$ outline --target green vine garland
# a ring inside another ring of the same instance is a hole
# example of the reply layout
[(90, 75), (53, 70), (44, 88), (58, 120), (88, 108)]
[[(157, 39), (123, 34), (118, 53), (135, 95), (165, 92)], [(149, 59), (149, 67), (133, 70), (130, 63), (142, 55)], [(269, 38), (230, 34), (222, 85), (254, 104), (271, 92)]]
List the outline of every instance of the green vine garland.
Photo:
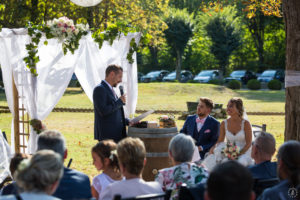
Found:
[[(48, 24), (35, 25), (29, 22), (27, 27), (28, 31), (28, 34), (31, 38), (31, 42), (25, 46), (28, 54), (23, 60), (25, 61), (27, 67), (33, 75), (37, 76), (36, 64), (40, 61), (38, 54), (38, 46), (43, 33), (45, 34), (46, 38), (44, 45), (47, 45), (48, 43), (47, 39), (57, 38), (62, 42), (62, 46), (63, 52), (66, 55), (69, 50), (73, 55), (76, 49), (77, 50), (79, 46), (79, 42), (83, 35), (87, 35), (88, 31), (80, 28), (76, 31), (73, 24), (72, 27), (74, 30), (71, 31), (77, 33), (71, 34), (73, 36), (69, 38), (66, 32), (57, 32), (62, 35), (63, 37), (58, 38), (57, 33), (51, 29), (50, 25), (57, 25), (57, 24), (61, 18), (57, 19), (54, 19), (55, 23), (52, 21)], [(113, 24), (108, 27), (104, 33), (99, 30), (93, 32), (92, 36), (94, 40), (98, 45), (100, 50), (104, 41), (108, 41), (111, 46), (114, 40), (118, 37), (120, 37), (122, 33), (126, 36), (130, 32), (135, 32), (136, 30), (122, 23), (116, 23), (118, 24)], [(130, 47), (127, 56), (127, 60), (131, 65), (134, 61), (132, 57), (134, 53), (138, 50), (138, 46), (133, 38), (130, 42)], [(142, 36), (141, 40), (143, 43), (147, 43), (149, 37), (146, 33), (145, 37)], [(65, 20), (73, 21), (65, 17), (61, 17)], [(56, 29), (60, 30), (59, 27), (56, 26)], [(82, 27), (81, 23), (78, 27)], [(62, 25), (62, 29), (64, 28)]]

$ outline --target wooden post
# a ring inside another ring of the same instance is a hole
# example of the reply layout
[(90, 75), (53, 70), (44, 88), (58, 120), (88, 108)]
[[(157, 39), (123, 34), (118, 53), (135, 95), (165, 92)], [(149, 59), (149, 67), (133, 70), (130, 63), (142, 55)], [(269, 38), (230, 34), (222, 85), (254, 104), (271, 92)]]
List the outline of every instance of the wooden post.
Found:
[(13, 93), (13, 97), (14, 113), (14, 139), (15, 149), (15, 153), (20, 153), (20, 140), (19, 119), (19, 103), (18, 92), (15, 84), (13, 74), (12, 76)]

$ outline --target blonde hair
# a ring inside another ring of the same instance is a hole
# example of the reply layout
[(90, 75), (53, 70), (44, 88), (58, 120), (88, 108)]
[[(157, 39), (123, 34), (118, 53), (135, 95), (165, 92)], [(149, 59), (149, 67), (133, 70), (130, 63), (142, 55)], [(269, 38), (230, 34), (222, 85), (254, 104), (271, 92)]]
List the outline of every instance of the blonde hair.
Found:
[(144, 165), (144, 160), (146, 156), (146, 152), (145, 147), (143, 141), (138, 138), (134, 138), (128, 137), (119, 142), (117, 146), (117, 152), (119, 161), (126, 169), (130, 174), (139, 175), (140, 175), (143, 169)]
[(26, 191), (44, 192), (48, 190), (50, 186), (56, 182), (56, 181), (60, 180), (63, 174), (63, 162), (61, 156), (57, 153), (51, 150), (41, 150), (36, 153), (31, 159), (27, 160), (23, 160), (19, 165), (14, 177), (16, 181), (18, 186), (22, 189)]

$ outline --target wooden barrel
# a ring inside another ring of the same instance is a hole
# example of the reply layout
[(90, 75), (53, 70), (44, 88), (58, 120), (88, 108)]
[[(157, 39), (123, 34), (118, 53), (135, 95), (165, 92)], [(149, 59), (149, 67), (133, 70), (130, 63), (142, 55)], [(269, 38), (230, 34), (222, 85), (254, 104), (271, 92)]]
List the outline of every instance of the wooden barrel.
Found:
[(167, 128), (144, 128), (128, 127), (128, 137), (138, 137), (144, 142), (147, 154), (147, 161), (143, 171), (143, 179), (147, 181), (153, 181), (159, 169), (170, 167), (171, 163), (168, 156), (168, 146), (171, 139), (174, 136), (178, 133), (177, 127)]

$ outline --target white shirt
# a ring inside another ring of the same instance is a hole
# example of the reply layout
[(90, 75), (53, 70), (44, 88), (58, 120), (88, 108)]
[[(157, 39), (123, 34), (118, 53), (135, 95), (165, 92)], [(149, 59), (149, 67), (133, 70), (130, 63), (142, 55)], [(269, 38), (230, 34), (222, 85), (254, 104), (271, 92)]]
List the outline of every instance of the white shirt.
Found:
[[(203, 124), (201, 123), (197, 123), (196, 121), (198, 133), (200, 131), (204, 124), (207, 118), (207, 116), (203, 119), (201, 120), (204, 120)], [(200, 119), (199, 116), (196, 118)]]
[(128, 198), (137, 196), (141, 195), (162, 193), (163, 192), (161, 187), (159, 183), (157, 182), (147, 182), (140, 178), (134, 178), (132, 179), (115, 182), (107, 186), (103, 191), (102, 199), (100, 200), (111, 200), (113, 199), (115, 195), (119, 194), (123, 198)]
[[(21, 193), (20, 196), (22, 199), (23, 200), (60, 200), (60, 199), (46, 194), (44, 193), (37, 193), (23, 192), (25, 193)], [(16, 200), (16, 196), (14, 195), (7, 195), (3, 196), (0, 196), (0, 200)]]
[(118, 98), (112, 86), (105, 80), (103, 80), (109, 87), (112, 91), (116, 99)]

